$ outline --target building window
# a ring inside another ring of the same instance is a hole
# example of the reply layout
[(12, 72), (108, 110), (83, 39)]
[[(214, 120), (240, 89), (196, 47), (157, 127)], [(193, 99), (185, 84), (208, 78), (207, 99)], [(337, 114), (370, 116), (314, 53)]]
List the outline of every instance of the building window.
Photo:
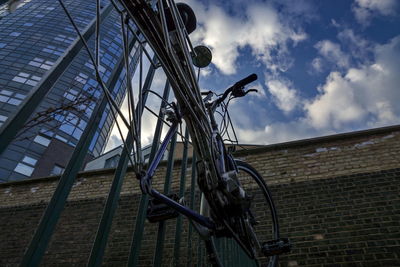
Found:
[(33, 141), (46, 147), (50, 144), (51, 140), (48, 138), (41, 135), (37, 135), (34, 139)]
[(21, 83), (26, 84), (33, 86), (37, 85), (38, 82), (41, 78), (37, 76), (22, 72), (21, 72), (11, 80)]
[(47, 47), (42, 49), (43, 52), (45, 52), (57, 55), (58, 56), (60, 56), (64, 51), (63, 49), (55, 47), (55, 46), (48, 45)]
[(29, 65), (41, 68), (47, 70), (49, 70), (54, 63), (55, 62), (50, 61), (46, 61), (43, 59), (39, 58), (35, 58), (27, 64), (29, 64)]
[(73, 89), (69, 89), (68, 91), (64, 93), (64, 97), (71, 101), (74, 101), (76, 98), (78, 94), (78, 91), (77, 91)]
[(86, 84), (88, 77), (87, 75), (83, 73), (79, 73), (79, 75), (75, 77), (75, 81), (79, 82), (83, 84)]
[(64, 172), (65, 168), (62, 167), (56, 164), (55, 164), (50, 174), (51, 175), (60, 175)]
[[(93, 70), (95, 70), (95, 69), (91, 61), (90, 60), (84, 64), (85, 66)], [(106, 69), (105, 68), (105, 67), (100, 65), (99, 67), (98, 65), (98, 69), (100, 73), (104, 73)]]
[(61, 122), (62, 124), (59, 128), (60, 130), (69, 135), (70, 135), (76, 139), (79, 140), (86, 126), (87, 122), (82, 119), (81, 119), (74, 114), (70, 113), (69, 112), (66, 116), (62, 116), (62, 115), (56, 117), (55, 119)]
[(36, 166), (37, 160), (31, 157), (27, 156), (26, 156), (21, 160), (23, 161), (19, 162), (14, 170), (16, 172), (29, 177), (33, 173), (34, 169), (35, 164)]
[(60, 35), (56, 35), (58, 36), (53, 39), (56, 41), (64, 42), (68, 44), (69, 44), (73, 42), (74, 40), (74, 38), (59, 34)]
[(26, 95), (18, 93), (15, 93), (11, 91), (3, 89), (4, 90), (0, 90), (0, 102), (7, 103), (13, 105), (19, 105), (26, 96)]
[(74, 32), (74, 28), (72, 26), (68, 26), (64, 28), (65, 30), (70, 32)]
[(68, 143), (68, 140), (65, 138), (59, 135), (55, 135), (55, 138), (65, 143)]
[(105, 160), (105, 163), (104, 168), (112, 168), (116, 167), (119, 161), (120, 157), (120, 155), (116, 155), (112, 157)]
[(86, 25), (90, 22), (90, 19), (81, 17), (80, 16), (76, 16), (74, 19), (77, 24), (81, 24)]
[(0, 116), (0, 128), (2, 126), (7, 119), (9, 117), (1, 115)]
[(33, 166), (35, 166), (37, 162), (37, 160), (33, 158), (28, 156), (24, 156), (23, 160), (21, 161), (23, 162)]
[(19, 32), (14, 32), (10, 33), (10, 36), (18, 37), (21, 33)]
[(18, 163), (15, 169), (13, 170), (16, 172), (24, 175), (30, 177), (34, 170), (34, 168), (32, 167), (22, 163)]

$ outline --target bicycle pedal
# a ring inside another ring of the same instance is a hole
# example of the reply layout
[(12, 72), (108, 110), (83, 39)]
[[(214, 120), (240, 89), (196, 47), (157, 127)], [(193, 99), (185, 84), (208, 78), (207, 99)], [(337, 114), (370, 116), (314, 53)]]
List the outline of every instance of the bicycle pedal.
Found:
[[(163, 221), (170, 219), (175, 218), (179, 216), (179, 213), (175, 210), (159, 200), (155, 199), (151, 199), (149, 202), (147, 210), (147, 216), (146, 216), (149, 222), (153, 223)], [(177, 194), (172, 194), (167, 196), (177, 202), (180, 200)]]
[(281, 238), (279, 239), (265, 242), (262, 246), (262, 253), (266, 256), (270, 256), (277, 255), (290, 252), (292, 245), (289, 240), (288, 238)]

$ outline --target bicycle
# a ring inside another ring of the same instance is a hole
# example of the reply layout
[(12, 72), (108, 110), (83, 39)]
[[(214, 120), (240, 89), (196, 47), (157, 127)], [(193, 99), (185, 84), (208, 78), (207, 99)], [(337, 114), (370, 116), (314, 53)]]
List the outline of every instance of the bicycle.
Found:
[[(136, 159), (139, 163), (133, 166), (137, 177), (140, 181), (140, 188), (143, 193), (152, 197), (154, 201), (170, 207), (190, 220), (199, 234), (204, 239), (209, 260), (212, 265), (221, 266), (220, 256), (215, 244), (222, 238), (233, 238), (250, 258), (260, 261), (267, 261), (269, 267), (277, 264), (278, 255), (289, 251), (291, 246), (288, 239), (280, 238), (277, 212), (270, 193), (261, 175), (247, 163), (234, 159), (232, 155), (225, 147), (214, 114), (218, 107), (227, 99), (243, 97), (254, 90), (243, 91), (246, 85), (256, 80), (257, 76), (253, 74), (237, 82), (216, 99), (211, 101), (214, 93), (210, 92), (203, 98), (196, 80), (189, 49), (195, 54), (187, 34), (194, 29), (189, 24), (193, 23), (193, 15), (186, 6), (177, 7), (172, 0), (149, 1), (141, 0), (118, 0), (123, 7), (120, 11), (121, 17), (125, 17), (125, 22), (129, 27), (129, 20), (133, 20), (141, 36), (138, 40), (144, 38), (151, 47), (164, 71), (176, 97), (176, 102), (168, 103), (168, 108), (165, 113), (171, 125), (154, 158), (145, 169), (139, 154)], [(177, 199), (160, 193), (151, 186), (152, 178), (173, 136), (177, 133), (182, 121), (186, 123), (197, 159), (198, 184), (202, 194), (199, 213), (185, 206)], [(259, 190), (269, 212), (260, 214), (252, 207), (255, 190)], [(133, 149), (133, 142), (136, 146), (136, 152), (140, 153), (140, 138), (133, 135), (140, 127), (128, 125), (130, 141), (123, 142), (128, 148)], [(264, 226), (265, 220), (270, 220), (272, 228), (267, 237), (258, 231), (258, 225)], [(139, 97), (137, 113), (132, 115), (133, 124), (139, 122), (143, 106)], [(92, 59), (99, 82), (108, 98), (108, 93), (100, 77), (96, 61)], [(264, 215), (263, 220), (259, 221), (259, 217)], [(260, 235), (265, 240), (258, 240)], [(112, 105), (120, 113), (110, 99)], [(118, 11), (118, 6), (112, 2)]]
[[(182, 205), (178, 201), (164, 195), (151, 187), (151, 181), (152, 175), (159, 164), (168, 144), (177, 130), (182, 115), (174, 104), (174, 111), (169, 113), (169, 120), (173, 123), (158, 151), (154, 161), (150, 164), (149, 169), (140, 178), (142, 192), (148, 194), (157, 200), (173, 208), (190, 219), (198, 232), (205, 240), (210, 262), (215, 266), (221, 266), (217, 250), (214, 243), (216, 238), (229, 237), (234, 238), (250, 258), (256, 258), (260, 255), (265, 256), (270, 256), (269, 266), (275, 266), (277, 262), (277, 255), (290, 250), (289, 240), (280, 237), (277, 213), (271, 195), (266, 184), (260, 174), (250, 165), (242, 161), (233, 159), (232, 154), (228, 152), (219, 133), (218, 124), (215, 119), (214, 114), (216, 110), (227, 97), (231, 95), (231, 99), (245, 96), (256, 89), (244, 91), (243, 87), (257, 78), (254, 73), (226, 90), (223, 94), (213, 101), (209, 101), (214, 94), (213, 92), (206, 92), (205, 101), (213, 132), (210, 144), (216, 157), (213, 161), (218, 174), (218, 181), (216, 185), (210, 184), (210, 173), (205, 173), (203, 166), (198, 166), (199, 172), (198, 182), (203, 195), (200, 214)], [(255, 212), (250, 210), (252, 198), (242, 187), (249, 186), (250, 190), (254, 191), (251, 179), (259, 188), (269, 208), (273, 227), (271, 239), (268, 243), (261, 244), (256, 235), (254, 227), (258, 224)], [(202, 160), (198, 164), (203, 165)], [(245, 178), (243, 174), (250, 176)]]
[[(172, 0), (164, 0), (158, 1), (156, 6), (152, 6), (144, 1), (138, 0), (133, 1), (121, 0), (129, 15), (157, 55), (176, 96), (177, 104), (171, 104), (167, 119), (172, 124), (155, 157), (146, 171), (142, 171), (137, 174), (142, 192), (149, 195), (158, 201), (174, 209), (189, 218), (200, 235), (205, 240), (206, 248), (210, 262), (215, 266), (222, 266), (215, 245), (215, 240), (225, 237), (232, 238), (237, 242), (250, 258), (269, 257), (268, 266), (275, 266), (277, 262), (277, 255), (289, 251), (291, 246), (288, 239), (280, 238), (277, 212), (270, 193), (264, 181), (258, 172), (247, 163), (235, 159), (226, 149), (218, 129), (218, 124), (214, 116), (215, 111), (224, 101), (229, 96), (233, 98), (243, 97), (255, 89), (244, 91), (244, 86), (256, 80), (257, 76), (253, 74), (237, 82), (214, 101), (210, 101), (213, 95), (212, 91), (207, 93), (203, 100), (195, 78), (193, 67), (186, 63), (191, 61), (188, 46), (191, 46), (188, 35), (193, 30), (194, 14), (185, 4), (177, 6)], [(151, 179), (171, 139), (177, 131), (182, 119), (186, 122), (197, 157), (198, 184), (203, 196), (199, 214), (171, 198), (160, 193), (151, 186)], [(257, 212), (251, 210), (252, 198), (250, 193), (246, 193), (244, 187), (251, 186), (255, 182), (256, 186), (248, 187), (252, 192), (256, 187), (261, 191), (269, 210), (272, 226), (271, 237), (264, 243), (257, 239), (256, 225), (260, 223), (255, 216)]]

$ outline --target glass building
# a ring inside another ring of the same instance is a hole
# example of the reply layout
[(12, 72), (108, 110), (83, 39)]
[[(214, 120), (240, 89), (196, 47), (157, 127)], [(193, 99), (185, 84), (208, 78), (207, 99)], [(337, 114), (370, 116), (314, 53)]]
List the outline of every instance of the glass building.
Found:
[[(58, 174), (63, 171), (91, 116), (96, 105), (100, 102), (102, 91), (96, 80), (93, 65), (86, 50), (81, 46), (78, 51), (79, 37), (58, 2), (53, 0), (20, 1), (19, 7), (13, 12), (9, 12), (7, 4), (0, 2), (0, 128), (27, 102), (28, 96), (39, 87), (51, 84), (50, 88), (39, 105), (12, 142), (0, 156), (0, 182), (12, 181)], [(101, 27), (100, 73), (104, 81), (109, 88), (115, 101), (120, 105), (125, 94), (125, 71), (116, 71), (116, 66), (123, 62), (120, 28), (120, 16), (108, 1), (102, 1), (101, 12), (102, 16)], [(65, 0), (64, 2), (80, 30), (87, 36), (89, 45), (94, 53), (96, 1), (76, 0)], [(108, 108), (104, 108), (98, 129), (90, 145), (87, 160), (100, 155), (104, 148), (114, 121)], [(133, 43), (132, 54), (137, 50), (138, 43)], [(132, 66), (136, 66), (137, 57), (133, 57)]]

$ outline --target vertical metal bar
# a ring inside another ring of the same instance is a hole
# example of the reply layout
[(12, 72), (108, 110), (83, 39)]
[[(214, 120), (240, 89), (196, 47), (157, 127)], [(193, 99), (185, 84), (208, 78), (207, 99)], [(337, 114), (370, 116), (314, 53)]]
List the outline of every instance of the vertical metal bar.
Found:
[[(117, 208), (121, 189), (126, 172), (130, 155), (130, 151), (132, 150), (134, 141), (132, 136), (128, 131), (125, 144), (117, 167), (115, 173), (114, 177), (105, 206), (103, 213), (97, 232), (96, 238), (93, 244), (88, 264), (90, 266), (100, 266), (103, 258), (105, 249), (112, 223), (113, 217)], [(144, 90), (147, 91), (150, 87), (154, 76), (155, 70), (151, 64), (146, 77), (146, 81), (144, 85)], [(145, 102), (147, 98), (143, 100)]]
[(228, 263), (228, 265), (229, 263), (231, 267), (232, 265), (232, 259), (230, 255), (232, 255), (233, 245), (233, 239), (232, 241), (228, 243), (227, 253), (226, 256)]
[[(166, 195), (170, 193), (170, 189), (172, 180), (174, 161), (175, 150), (177, 138), (177, 133), (175, 133), (175, 134), (171, 141), (170, 148), (168, 154), (168, 162), (164, 186), (164, 194)], [(158, 226), (157, 239), (155, 253), (154, 255), (153, 266), (157, 267), (162, 265), (162, 258), (164, 242), (165, 238), (165, 222), (161, 221)]]
[[(129, 43), (129, 31), (126, 30), (125, 23), (125, 17), (123, 13), (120, 14), (121, 24), (121, 31), (123, 39), (124, 59), (125, 63), (126, 77), (127, 90), (128, 108), (128, 112), (130, 125), (130, 129), (131, 138), (134, 140), (137, 135), (135, 108), (133, 92), (132, 85), (132, 78), (130, 74), (129, 57), (130, 51), (128, 43)], [(140, 49), (137, 51), (140, 52), (140, 59), (142, 56), (142, 50)], [(136, 159), (135, 153), (133, 153), (133, 158)], [(135, 37), (132, 38), (137, 39), (140, 44), (139, 39)]]
[(100, 104), (95, 109), (91, 118), (88, 123), (88, 126), (85, 130), (72, 155), (71, 159), (68, 164), (46, 209), (44, 214), (28, 248), (22, 260), (21, 266), (38, 266), (43, 256), (61, 213), (66, 203), (67, 198), (71, 189), (76, 176), (81, 167), (94, 134), (97, 129), (97, 126), (101, 118), (101, 114), (100, 110), (104, 110), (107, 102), (104, 96)]
[[(196, 178), (197, 175), (196, 170), (196, 156), (193, 150), (192, 159), (192, 171), (191, 182), (190, 201), (190, 209), (194, 209), (195, 196)], [(187, 246), (188, 250), (187, 257), (187, 267), (193, 266), (192, 265), (192, 241), (193, 227), (191, 223), (189, 224), (188, 235), (188, 239)]]
[[(136, 218), (135, 228), (128, 260), (128, 266), (137, 266), (138, 262), (139, 254), (141, 247), (141, 243), (143, 235), (144, 228), (144, 224), (146, 217), (146, 213), (148, 204), (149, 196), (145, 194), (142, 194)], [(149, 159), (149, 163), (153, 160), (156, 154), (160, 139), (162, 131), (163, 122), (162, 119), (164, 116), (162, 109), (164, 101), (162, 101), (156, 127), (153, 141), (152, 148)], [(165, 86), (163, 99), (168, 99), (170, 88), (169, 82), (167, 81)]]
[(202, 263), (202, 257), (203, 259), (202, 251), (202, 247), (203, 241), (199, 236), (198, 240), (198, 244), (197, 257), (197, 265), (199, 266), (203, 266)]
[[(96, 131), (103, 112), (107, 104), (107, 98), (103, 95), (102, 99), (93, 112), (87, 127), (83, 133), (74, 151), (70, 161), (67, 166), (47, 207), (43, 215), (29, 246), (26, 251), (22, 260), (21, 266), (38, 266), (42, 258), (62, 211), (64, 207), (76, 176), (81, 168), (89, 146)], [(108, 87), (114, 87), (118, 80), (123, 65), (123, 61), (121, 58), (116, 67), (111, 75), (111, 78), (108, 83)]]
[[(96, 79), (102, 90), (107, 99), (107, 100), (111, 107), (115, 109), (116, 111), (120, 116), (120, 117), (127, 127), (129, 128), (129, 122), (127, 122), (125, 117), (124, 115), (119, 108), (119, 106), (111, 96), (111, 94), (108, 88), (104, 83), (102, 78), (101, 78), (99, 69), (92, 54), (86, 41), (84, 40), (82, 35), (77, 25), (73, 19), (70, 13), (65, 5), (62, 0), (58, 0), (58, 1), (65, 12), (65, 13), (69, 19), (71, 24), (75, 29), (75, 30), (79, 36), (83, 43), (87, 53), (92, 63), (93, 63), (96, 76)], [(112, 111), (112, 113), (115, 119), (115, 115)]]
[(95, 53), (96, 59), (95, 57), (96, 62), (96, 66), (99, 67), (100, 59), (100, 0), (96, 0), (96, 23), (95, 48)]
[[(142, 160), (141, 141), (141, 118), (143, 111), (144, 106), (143, 101), (147, 101), (147, 93), (146, 95), (146, 99), (142, 99), (143, 94), (142, 89), (142, 79), (143, 59), (144, 58), (140, 57), (139, 68), (139, 81), (138, 96), (137, 111), (134, 115), (138, 116), (136, 118), (136, 123), (137, 123), (136, 127), (135, 127), (137, 131), (136, 133), (137, 143), (136, 149), (137, 157), (138, 162), (139, 160), (140, 165), (142, 164)], [(143, 47), (139, 47), (140, 51), (142, 51)]]
[[(185, 133), (185, 139), (183, 153), (181, 166), (180, 187), (179, 193), (179, 197), (183, 199), (185, 191), (186, 175), (187, 164), (188, 150), (188, 145), (189, 133), (188, 128), (186, 128)], [(182, 229), (182, 215), (180, 214), (177, 219), (176, 226), (175, 236), (174, 255), (174, 262), (175, 262), (174, 266), (179, 266), (180, 260), (179, 262), (180, 254), (180, 248)]]
[[(62, 74), (66, 67), (71, 63), (74, 58), (81, 50), (83, 46), (83, 42), (79, 37), (70, 46), (67, 50), (56, 62), (53, 69), (51, 69), (49, 73), (45, 75), (38, 85), (31, 90), (29, 94), (21, 105), (18, 111), (14, 113), (14, 116), (10, 117), (0, 129), (0, 155), (4, 151), (14, 138), (16, 134), (20, 131), (26, 121), (34, 112), (42, 100)], [(88, 40), (93, 34), (95, 30), (95, 18), (84, 31), (83, 36), (84, 40)], [(108, 16), (112, 10), (112, 6), (110, 3), (102, 12), (101, 17), (104, 18)]]

